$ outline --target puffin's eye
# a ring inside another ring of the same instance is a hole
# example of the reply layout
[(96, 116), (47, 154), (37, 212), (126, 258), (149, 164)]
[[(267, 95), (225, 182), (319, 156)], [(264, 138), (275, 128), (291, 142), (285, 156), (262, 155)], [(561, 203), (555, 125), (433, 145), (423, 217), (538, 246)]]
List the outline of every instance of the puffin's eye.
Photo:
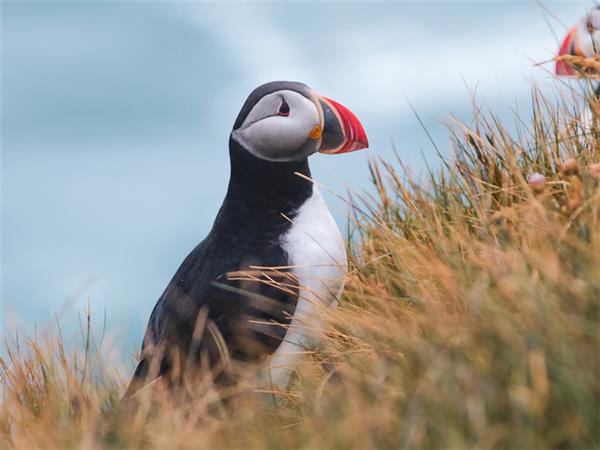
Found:
[(288, 104), (285, 100), (286, 99), (282, 99), (282, 102), (279, 108), (279, 110), (278, 114), (282, 116), (288, 116), (290, 111), (290, 108)]

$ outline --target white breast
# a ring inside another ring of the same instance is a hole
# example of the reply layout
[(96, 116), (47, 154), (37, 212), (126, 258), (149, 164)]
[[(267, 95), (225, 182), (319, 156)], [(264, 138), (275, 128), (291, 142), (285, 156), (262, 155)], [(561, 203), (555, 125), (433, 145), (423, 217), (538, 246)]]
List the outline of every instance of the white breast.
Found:
[(317, 187), (313, 185), (313, 194), (299, 209), (288, 232), (282, 237), (281, 244), (288, 256), (293, 273), (298, 279), (300, 287), (298, 301), (292, 321), (283, 342), (271, 357), (266, 369), (267, 384), (284, 389), (287, 385), (293, 368), (307, 344), (317, 342), (322, 332), (322, 324), (321, 315), (323, 307), (335, 307), (343, 289), (344, 279), (347, 269), (347, 260), (344, 240)]

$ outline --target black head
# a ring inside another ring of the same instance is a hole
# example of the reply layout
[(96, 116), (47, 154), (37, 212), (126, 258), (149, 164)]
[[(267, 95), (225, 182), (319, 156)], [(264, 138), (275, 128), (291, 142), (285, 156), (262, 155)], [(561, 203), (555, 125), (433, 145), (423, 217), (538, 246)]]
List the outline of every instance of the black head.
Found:
[(346, 108), (334, 101), (320, 96), (303, 83), (286, 81), (276, 81), (261, 85), (250, 94), (237, 117), (230, 137), (256, 157), (270, 161), (300, 161), (317, 152), (330, 153), (341, 153), (365, 148), (368, 144), (364, 129), (356, 117)]

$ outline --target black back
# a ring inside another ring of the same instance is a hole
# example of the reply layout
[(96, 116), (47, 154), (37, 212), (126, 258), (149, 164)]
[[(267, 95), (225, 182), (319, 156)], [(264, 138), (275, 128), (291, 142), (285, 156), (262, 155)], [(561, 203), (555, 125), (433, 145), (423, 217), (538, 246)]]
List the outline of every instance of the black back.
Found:
[[(144, 340), (141, 359), (126, 396), (138, 389), (151, 376), (163, 375), (176, 380), (190, 367), (207, 361), (210, 368), (220, 369), (223, 362), (223, 342), (232, 359), (248, 362), (258, 362), (276, 350), (284, 336), (296, 306), (298, 292), (296, 281), (291, 278), (278, 278), (289, 287), (285, 289), (267, 284), (264, 276), (263, 282), (230, 280), (232, 272), (253, 270), (249, 266), (280, 267), (289, 265), (288, 257), (281, 246), (281, 238), (289, 229), (298, 209), (312, 194), (312, 183), (295, 173), (311, 176), (307, 160), (292, 162), (271, 162), (255, 157), (230, 137), (231, 174), (227, 194), (209, 234), (185, 259), (157, 303), (151, 315)], [(247, 107), (250, 97), (242, 110), (247, 114), (251, 107)], [(239, 115), (236, 124), (245, 118)], [(272, 325), (258, 324), (254, 322), (266, 322)]]

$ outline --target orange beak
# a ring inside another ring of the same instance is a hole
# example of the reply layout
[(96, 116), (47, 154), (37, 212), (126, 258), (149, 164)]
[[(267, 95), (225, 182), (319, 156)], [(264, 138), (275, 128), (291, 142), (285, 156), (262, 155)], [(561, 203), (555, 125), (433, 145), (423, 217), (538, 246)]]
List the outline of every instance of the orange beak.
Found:
[[(568, 32), (563, 41), (560, 47), (559, 52), (557, 56), (572, 55), (576, 55), (583, 56), (579, 50), (576, 44), (577, 27), (575, 26)], [(577, 75), (577, 71), (571, 65), (564, 61), (557, 61), (555, 68), (555, 73), (560, 76), (573, 76)]]
[(329, 154), (338, 154), (350, 152), (362, 149), (368, 147), (368, 140), (364, 128), (358, 119), (350, 110), (334, 100), (322, 96), (318, 96), (318, 100), (323, 113), (323, 129), (321, 146), (318, 152)]

